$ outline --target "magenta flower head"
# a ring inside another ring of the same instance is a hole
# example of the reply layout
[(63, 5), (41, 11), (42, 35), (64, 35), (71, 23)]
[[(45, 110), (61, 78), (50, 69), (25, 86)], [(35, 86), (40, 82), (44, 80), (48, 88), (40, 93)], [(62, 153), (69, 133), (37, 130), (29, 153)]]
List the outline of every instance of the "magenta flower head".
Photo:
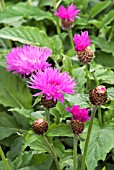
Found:
[(39, 70), (43, 70), (47, 67), (51, 65), (47, 62), (46, 61), (51, 54), (51, 50), (50, 49), (46, 47), (42, 47), (34, 46), (34, 47), (26, 45), (21, 46), (23, 47), (17, 47), (12, 49), (12, 51), (8, 53), (6, 57), (7, 65), (7, 70), (9, 71), (13, 71), (14, 75), (15, 73), (19, 73), (21, 75), (28, 75), (34, 72)]
[(75, 33), (73, 40), (76, 46), (75, 47), (76, 53), (79, 60), (81, 62), (84, 64), (88, 64), (90, 63), (92, 59), (94, 54), (92, 50), (89, 46), (90, 46), (91, 41), (88, 35), (88, 31), (85, 31), (80, 34), (82, 35), (76, 34)]
[(27, 82), (31, 85), (28, 86), (31, 88), (40, 90), (41, 92), (38, 93), (33, 96), (39, 96), (37, 95), (43, 94), (46, 98), (46, 100), (52, 100), (53, 98), (53, 101), (59, 100), (60, 102), (64, 102), (64, 93), (70, 94), (74, 94), (74, 88), (76, 84), (73, 78), (72, 80), (67, 72), (60, 73), (60, 71), (55, 68), (54, 68), (48, 67), (50, 68), (46, 68), (44, 71), (40, 71), (35, 74), (32, 74), (31, 78), (30, 76), (31, 82)]
[(80, 108), (80, 106), (78, 105), (73, 105), (72, 108), (69, 108), (68, 106), (67, 111), (70, 112), (72, 115), (72, 119), (74, 120), (78, 120), (82, 122), (85, 122), (90, 119), (90, 115), (89, 117), (88, 112), (85, 108)]
[(55, 12), (55, 15), (59, 17), (62, 21), (62, 25), (64, 29), (68, 29), (71, 28), (72, 24), (73, 23), (75, 18), (77, 18), (77, 14), (81, 11), (79, 10), (77, 10), (75, 5), (72, 4), (67, 7), (69, 8), (65, 8), (65, 7), (61, 5), (58, 10), (58, 11)]
[(66, 108), (66, 110), (72, 114), (72, 119), (70, 123), (70, 124), (72, 127), (73, 133), (76, 135), (78, 135), (82, 133), (84, 129), (84, 122), (85, 122), (90, 119), (90, 115), (89, 117), (88, 112), (85, 108), (80, 108), (79, 105), (73, 105), (72, 108)]
[(75, 49), (77, 51), (84, 51), (86, 47), (90, 46), (91, 41), (88, 35), (88, 31), (85, 31), (80, 34), (82, 35), (76, 34), (74, 35), (74, 39), (73, 40), (76, 46)]

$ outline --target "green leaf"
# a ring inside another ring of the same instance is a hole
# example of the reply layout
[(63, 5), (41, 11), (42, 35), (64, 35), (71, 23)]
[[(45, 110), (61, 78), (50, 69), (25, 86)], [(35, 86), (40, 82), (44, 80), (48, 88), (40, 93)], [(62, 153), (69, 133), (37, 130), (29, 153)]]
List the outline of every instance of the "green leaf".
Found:
[(67, 136), (72, 137), (73, 135), (72, 131), (71, 126), (67, 124), (62, 123), (58, 125), (55, 124), (51, 125), (46, 133), (47, 136)]
[(97, 28), (99, 29), (100, 28), (102, 23), (100, 23), (102, 22), (95, 19), (91, 19), (93, 20), (89, 20), (88, 23), (93, 25)]
[[(114, 126), (113, 124), (114, 122), (109, 122), (111, 123), (101, 128), (99, 125), (100, 124), (95, 123), (95, 121), (94, 121), (92, 130), (89, 143), (88, 148), (86, 159), (87, 170), (88, 169), (95, 170), (95, 166), (96, 167), (99, 160), (103, 160), (104, 161), (108, 152), (114, 147)], [(80, 141), (81, 148), (82, 152), (84, 148), (84, 144), (85, 142), (84, 141)], [(82, 137), (85, 137), (86, 133), (86, 132), (82, 134)]]
[(90, 11), (89, 15), (91, 19), (92, 18), (95, 17), (95, 16), (105, 9), (111, 4), (111, 0), (105, 0), (107, 1), (97, 3)]
[[(114, 74), (112, 70), (108, 68), (104, 68), (103, 66), (96, 64), (95, 65), (94, 63), (93, 68), (95, 71), (95, 76), (96, 74), (98, 81), (99, 79), (100, 84), (104, 83), (113, 84), (114, 84)], [(90, 74), (89, 76), (91, 76), (89, 78), (93, 80), (93, 78)]]
[(95, 57), (96, 55), (95, 60), (98, 64), (101, 64), (106, 67), (113, 68), (114, 68), (114, 63), (113, 65), (114, 61), (114, 58), (112, 54), (110, 53), (103, 52), (99, 50), (98, 49), (95, 53)]
[(43, 6), (53, 6), (53, 2), (49, 0), (47, 1), (43, 0), (39, 0), (39, 4), (38, 5), (42, 7)]
[(84, 69), (85, 69), (85, 66), (81, 67), (73, 69), (73, 76), (76, 80), (76, 85), (77, 83), (76, 89), (77, 91), (82, 92), (83, 92), (85, 87), (84, 86), (85, 82), (86, 84), (87, 79), (84, 77), (86, 77), (86, 73)]
[(34, 102), (33, 105), (34, 106), (41, 101), (41, 95), (37, 96), (37, 97)]
[(12, 142), (11, 147), (10, 145), (10, 150), (7, 155), (9, 159), (10, 158), (12, 160), (14, 160), (18, 155), (21, 150), (22, 144), (22, 137), (18, 136), (20, 137), (18, 137), (13, 141)]
[(69, 57), (65, 55), (63, 57), (63, 71), (69, 72), (70, 74), (71, 76), (72, 74), (72, 63), (70, 57)]
[[(15, 166), (14, 165), (11, 161), (7, 159), (9, 165), (11, 169), (11, 170), (15, 170)], [(6, 167), (4, 166), (4, 162), (2, 161), (0, 161), (0, 170), (6, 170)]]
[(102, 24), (101, 26), (102, 28), (105, 24), (105, 26), (111, 23), (114, 19), (114, 10), (109, 11), (107, 14), (105, 14), (102, 20)]
[[(12, 111), (10, 110), (12, 110), (13, 115), (17, 121), (20, 127), (23, 127), (23, 129), (29, 129), (30, 127), (29, 121), (30, 117), (31, 116), (28, 116), (29, 113), (30, 115), (31, 111), (32, 110), (27, 110), (22, 108), (22, 109), (17, 108), (13, 108), (8, 110)], [(21, 112), (23, 109), (24, 112), (23, 113)], [(27, 116), (26, 115), (27, 113)]]
[(96, 44), (103, 52), (112, 53), (114, 52), (114, 43), (113, 42), (109, 42), (104, 39), (105, 38), (97, 37), (90, 37), (92, 38), (92, 42)]
[[(51, 37), (50, 42), (50, 46), (53, 50), (53, 52), (56, 56), (57, 54), (61, 55), (63, 50), (62, 48), (63, 48), (61, 39), (60, 38), (58, 35), (53, 35), (55, 36)], [(48, 41), (48, 43), (49, 43), (49, 42)], [(59, 58), (60, 58), (60, 57), (59, 56)]]
[(36, 150), (39, 152), (37, 153), (42, 153), (46, 152), (45, 145), (44, 147), (44, 142), (42, 140), (41, 136), (37, 134), (35, 134), (35, 132), (31, 130), (27, 132), (29, 133), (25, 136), (24, 135), (23, 144), (22, 150), (24, 151), (28, 145), (32, 150)]
[(23, 127), (20, 127), (16, 119), (12, 116), (10, 116), (4, 112), (0, 112), (0, 140), (4, 139), (4, 138), (8, 137), (13, 134), (19, 132), (17, 133), (22, 133), (27, 131), (21, 128)]
[[(62, 42), (58, 36), (58, 35), (51, 37), (51, 38), (47, 36), (45, 32), (41, 30), (40, 30), (36, 27), (25, 26), (21, 26), (19, 27), (15, 27), (17, 28), (11, 27), (6, 27), (0, 30), (0, 37), (4, 39), (9, 39), (13, 41), (17, 41), (22, 43), (25, 44), (33, 45), (46, 46), (52, 49), (53, 51), (54, 56), (57, 55), (59, 55), (58, 59), (59, 58), (60, 60), (60, 56), (63, 50), (62, 49)], [(59, 43), (59, 47), (58, 45)]]
[(49, 37), (47, 37), (46, 33), (43, 31), (39, 31), (39, 29), (35, 27), (25, 26), (26, 27), (22, 26), (20, 27), (13, 28), (7, 27), (6, 27), (0, 30), (0, 37), (5, 39), (9, 39), (11, 40), (20, 42), (26, 44), (38, 45), (43, 46), (49, 45)]
[[(0, 67), (0, 92), (1, 90), (0, 95), (0, 103), (4, 105), (5, 106), (16, 107), (20, 108), (25, 107), (23, 108), (30, 109), (31, 107), (32, 97), (31, 93), (30, 93), (26, 83), (19, 77), (17, 75), (13, 75), (11, 72), (7, 72), (4, 68)], [(7, 79), (7, 83), (6, 81)]]
[(38, 154), (34, 152), (30, 151), (29, 152), (25, 152), (23, 153), (13, 162), (16, 168), (16, 170), (45, 170), (43, 169), (49, 170), (50, 167), (52, 163), (52, 159), (53, 160), (51, 156), (47, 154)]
[(60, 116), (59, 111), (55, 108), (51, 108), (50, 110), (50, 114), (54, 116), (54, 121), (55, 123), (59, 123), (60, 121)]
[(107, 89), (108, 97), (109, 98), (112, 100), (114, 100), (114, 87), (109, 88)]
[(31, 113), (33, 112), (32, 108), (31, 110), (24, 109), (26, 108), (21, 108), (21, 109), (16, 107), (14, 108), (12, 108), (7, 111), (10, 111), (15, 112), (17, 115), (17, 113), (21, 116), (19, 117), (23, 117), (24, 115), (24, 117), (29, 118), (31, 117)]
[(67, 94), (65, 95), (65, 99), (71, 103), (71, 105), (75, 105), (74, 104), (81, 106), (79, 107), (85, 107), (86, 108), (90, 107), (89, 102), (88, 95), (80, 93), (77, 93), (73, 95), (69, 95)]
[(58, 157), (60, 158), (65, 151), (65, 146), (58, 140), (54, 140), (53, 145), (54, 143), (54, 149)]
[(106, 170), (114, 170), (114, 164), (106, 163)]
[(104, 124), (110, 123), (110, 122), (114, 117), (114, 108), (113, 110), (114, 107), (114, 103), (113, 106), (113, 108), (107, 108), (109, 109), (107, 110), (103, 113), (103, 120)]
[(53, 18), (51, 13), (47, 11), (44, 11), (34, 6), (31, 6), (26, 3), (18, 3), (18, 4), (11, 6), (8, 7), (3, 10), (0, 14), (0, 23), (11, 24), (12, 26), (15, 22), (19, 21), (18, 22), (24, 18), (33, 18), (38, 21), (45, 20), (43, 19), (48, 19), (52, 21), (53, 21)]
[(56, 107), (56, 108), (59, 113), (59, 115), (61, 115), (60, 121), (65, 120), (67, 118), (71, 117), (71, 114), (65, 110), (65, 105), (61, 104), (63, 103), (57, 102)]
[[(5, 58), (6, 54), (10, 51), (8, 50), (3, 49), (5, 50), (0, 50), (0, 66), (7, 68), (6, 67), (6, 60)], [(2, 41), (4, 39), (0, 39)], [(2, 44), (1, 43), (1, 45), (2, 45)]]

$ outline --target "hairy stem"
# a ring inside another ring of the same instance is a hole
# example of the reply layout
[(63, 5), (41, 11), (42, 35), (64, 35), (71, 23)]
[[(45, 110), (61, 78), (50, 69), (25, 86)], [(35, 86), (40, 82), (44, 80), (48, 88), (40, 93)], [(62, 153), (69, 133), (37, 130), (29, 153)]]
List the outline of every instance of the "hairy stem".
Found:
[(94, 119), (97, 108), (98, 107), (93, 106), (92, 113), (91, 112), (91, 117), (88, 129), (87, 136), (86, 137), (84, 150), (82, 158), (81, 170), (85, 170), (85, 163), (87, 151), (90, 138), (91, 130), (92, 130), (93, 120)]

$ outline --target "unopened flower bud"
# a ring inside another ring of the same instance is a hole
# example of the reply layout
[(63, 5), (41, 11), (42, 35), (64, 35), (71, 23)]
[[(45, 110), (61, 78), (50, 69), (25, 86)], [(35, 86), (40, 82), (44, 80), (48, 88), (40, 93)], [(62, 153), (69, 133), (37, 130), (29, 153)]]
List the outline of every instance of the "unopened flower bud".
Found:
[(72, 28), (73, 22), (71, 20), (67, 20), (63, 19), (61, 21), (62, 28), (65, 30), (68, 30)]
[(89, 47), (87, 47), (87, 49), (86, 47), (84, 51), (76, 51), (77, 56), (79, 61), (83, 64), (89, 64), (93, 58), (94, 53), (92, 49)]
[(83, 132), (84, 128), (84, 122), (82, 122), (78, 120), (71, 120), (70, 124), (72, 128), (73, 132), (75, 135), (79, 135)]
[(57, 101), (52, 100), (54, 99), (48, 100), (47, 101), (46, 96), (42, 96), (41, 100), (41, 104), (42, 103), (44, 107), (50, 109), (48, 108), (52, 108), (56, 106)]
[(32, 127), (36, 134), (41, 135), (42, 135), (46, 132), (48, 128), (48, 123), (42, 118), (38, 118), (40, 119), (35, 120), (32, 126)]
[(106, 102), (107, 98), (107, 91), (105, 87), (106, 86), (100, 85), (98, 86), (97, 86), (92, 90), (91, 90), (89, 94), (89, 98), (92, 104), (96, 106), (98, 106), (102, 105)]

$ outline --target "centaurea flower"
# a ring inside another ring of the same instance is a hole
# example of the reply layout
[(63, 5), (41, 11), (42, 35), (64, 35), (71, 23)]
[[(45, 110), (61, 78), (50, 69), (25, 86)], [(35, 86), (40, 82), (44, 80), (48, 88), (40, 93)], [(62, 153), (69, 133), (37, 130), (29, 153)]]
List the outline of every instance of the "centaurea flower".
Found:
[(77, 14), (81, 11), (79, 10), (77, 10), (75, 5), (73, 5), (73, 2), (72, 4), (67, 7), (69, 8), (65, 8), (62, 4), (59, 8), (58, 11), (54, 12), (56, 13), (54, 14), (60, 18), (62, 22), (60, 23), (62, 23), (62, 27), (67, 30), (68, 29), (70, 29), (71, 28), (75, 18), (77, 18)]
[(74, 94), (74, 88), (76, 85), (76, 84), (73, 78), (72, 80), (71, 78), (67, 72), (64, 72), (60, 73), (60, 71), (58, 69), (49, 67), (50, 68), (46, 68), (44, 71), (40, 71), (35, 74), (32, 74), (32, 76), (30, 78), (29, 87), (31, 88), (40, 90), (41, 91), (37, 93), (33, 96), (39, 96), (37, 95), (43, 94), (48, 102), (48, 100), (52, 100), (54, 101), (59, 100), (60, 102), (64, 102), (64, 93), (70, 94)]
[(47, 62), (46, 61), (51, 54), (51, 50), (47, 47), (41, 47), (35, 46), (33, 47), (28, 45), (24, 45), (21, 47), (17, 47), (12, 49), (12, 51), (7, 54), (6, 59), (7, 67), (7, 71), (13, 71), (14, 75), (15, 73), (19, 73), (21, 75), (25, 75), (23, 76), (29, 75), (34, 72), (41, 70), (43, 70), (47, 67), (51, 65)]
[(66, 108), (66, 110), (72, 114), (72, 119), (70, 125), (72, 126), (73, 132), (75, 135), (78, 135), (82, 133), (84, 129), (84, 122), (85, 122), (90, 119), (90, 116), (88, 114), (88, 110), (85, 109), (87, 108), (80, 108), (80, 106), (78, 105), (73, 105), (72, 108)]
[(90, 63), (93, 57), (93, 52), (91, 48), (89, 46), (91, 45), (91, 41), (88, 35), (88, 31), (83, 31), (85, 32), (81, 32), (81, 36), (80, 34), (75, 34), (73, 40), (76, 46), (75, 47), (76, 53), (79, 60), (81, 62), (84, 64), (86, 64)]

